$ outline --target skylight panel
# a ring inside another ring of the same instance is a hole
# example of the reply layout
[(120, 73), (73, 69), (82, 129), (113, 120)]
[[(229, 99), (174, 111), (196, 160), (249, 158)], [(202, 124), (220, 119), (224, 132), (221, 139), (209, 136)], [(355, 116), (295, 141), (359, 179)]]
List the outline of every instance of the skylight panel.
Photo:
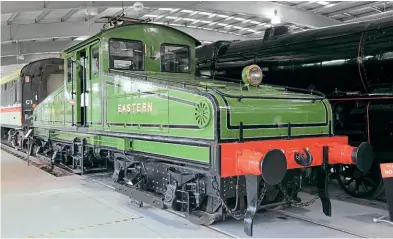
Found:
[(200, 12), (197, 14), (203, 15), (207, 15), (208, 16), (212, 15), (212, 13), (206, 12)]
[(317, 1), (318, 4), (324, 5), (328, 5), (329, 3), (325, 1)]
[(228, 18), (230, 16), (219, 14), (215, 16), (223, 18)]

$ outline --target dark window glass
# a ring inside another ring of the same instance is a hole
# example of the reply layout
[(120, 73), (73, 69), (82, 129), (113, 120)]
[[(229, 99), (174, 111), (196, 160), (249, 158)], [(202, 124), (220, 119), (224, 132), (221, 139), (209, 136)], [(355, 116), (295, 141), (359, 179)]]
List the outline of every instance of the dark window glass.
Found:
[(68, 71), (67, 70), (68, 78), (68, 82), (71, 82), (72, 80), (72, 73), (73, 75), (72, 68), (72, 62), (71, 58), (69, 58), (67, 59)]
[(143, 64), (143, 46), (142, 42), (137, 41), (127, 40), (111, 39), (109, 42), (110, 66), (111, 69), (119, 69), (124, 70), (139, 71), (144, 69)]
[(91, 72), (93, 76), (94, 75), (98, 73), (99, 71), (99, 48), (97, 47), (93, 47), (95, 48), (92, 48), (91, 59), (92, 59), (91, 66), (91, 70), (92, 68)]
[(177, 45), (163, 44), (165, 45), (161, 45), (161, 50), (160, 48), (161, 56), (161, 71), (163, 72), (182, 73), (189, 73), (190, 71), (190, 51), (189, 46), (181, 45)]

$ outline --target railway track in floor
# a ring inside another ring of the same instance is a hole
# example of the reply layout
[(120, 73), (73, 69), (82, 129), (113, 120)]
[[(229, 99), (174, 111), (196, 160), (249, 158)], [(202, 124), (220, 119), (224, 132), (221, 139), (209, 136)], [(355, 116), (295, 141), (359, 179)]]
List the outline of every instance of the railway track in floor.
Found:
[[(17, 150), (10, 146), (1, 142), (1, 149), (10, 154), (15, 156), (20, 159), (26, 161), (27, 163), (37, 167), (44, 171), (53, 175), (57, 177), (69, 176), (70, 175), (75, 175), (72, 170), (63, 166), (59, 165), (55, 165), (52, 167), (50, 167), (39, 159), (33, 156), (27, 156), (27, 153)], [(285, 211), (278, 208), (277, 209), (268, 211), (276, 213), (280, 215), (292, 218), (305, 222), (323, 227), (346, 234), (352, 236), (363, 238), (368, 238), (368, 236), (360, 234), (360, 233), (347, 230), (330, 225), (321, 223), (317, 220), (308, 217), (304, 217), (291, 213)], [(85, 175), (77, 175), (87, 180), (101, 185), (110, 189), (115, 190), (115, 188), (110, 182), (109, 172), (107, 173), (92, 173)], [(230, 233), (224, 231), (217, 227), (213, 223), (213, 225), (207, 227), (228, 237), (235, 238), (239, 238), (239, 237)], [(184, 218), (184, 215), (175, 211), (169, 209), (165, 210), (173, 214)], [(381, 205), (381, 202), (377, 201), (375, 202)], [(97, 178), (102, 179), (97, 181)]]

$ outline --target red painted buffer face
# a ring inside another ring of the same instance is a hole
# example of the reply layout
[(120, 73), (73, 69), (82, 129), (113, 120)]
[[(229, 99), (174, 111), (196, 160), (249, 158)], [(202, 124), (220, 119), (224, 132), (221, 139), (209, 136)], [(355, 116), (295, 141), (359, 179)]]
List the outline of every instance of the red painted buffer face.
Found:
[(335, 136), (333, 137), (322, 137), (282, 140), (273, 140), (255, 141), (235, 143), (225, 143), (221, 144), (221, 176), (226, 177), (251, 174), (254, 175), (261, 175), (268, 184), (274, 185), (280, 182), (283, 178), (287, 170), (307, 167), (320, 166), (323, 164), (323, 147), (327, 145), (328, 149), (327, 159), (329, 164), (356, 164), (360, 170), (365, 172), (369, 170), (374, 159), (373, 148), (367, 143), (363, 143), (358, 147), (352, 147), (348, 145), (348, 138), (345, 136)]

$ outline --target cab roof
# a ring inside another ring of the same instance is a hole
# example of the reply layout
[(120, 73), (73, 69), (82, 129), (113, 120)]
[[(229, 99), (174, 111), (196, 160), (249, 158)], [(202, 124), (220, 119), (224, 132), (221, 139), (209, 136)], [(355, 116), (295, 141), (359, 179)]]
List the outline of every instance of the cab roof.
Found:
[(166, 25), (150, 23), (134, 23), (130, 24), (126, 24), (121, 26), (115, 27), (108, 29), (102, 31), (79, 43), (64, 50), (62, 51), (67, 54), (72, 52), (83, 47), (97, 39), (104, 33), (107, 33), (111, 31), (116, 30), (120, 28), (131, 28), (144, 26), (148, 25), (163, 28), (170, 29), (178, 32), (188, 37), (194, 41), (195, 43), (195, 47), (200, 46), (201, 42), (195, 38), (188, 34), (175, 28)]

